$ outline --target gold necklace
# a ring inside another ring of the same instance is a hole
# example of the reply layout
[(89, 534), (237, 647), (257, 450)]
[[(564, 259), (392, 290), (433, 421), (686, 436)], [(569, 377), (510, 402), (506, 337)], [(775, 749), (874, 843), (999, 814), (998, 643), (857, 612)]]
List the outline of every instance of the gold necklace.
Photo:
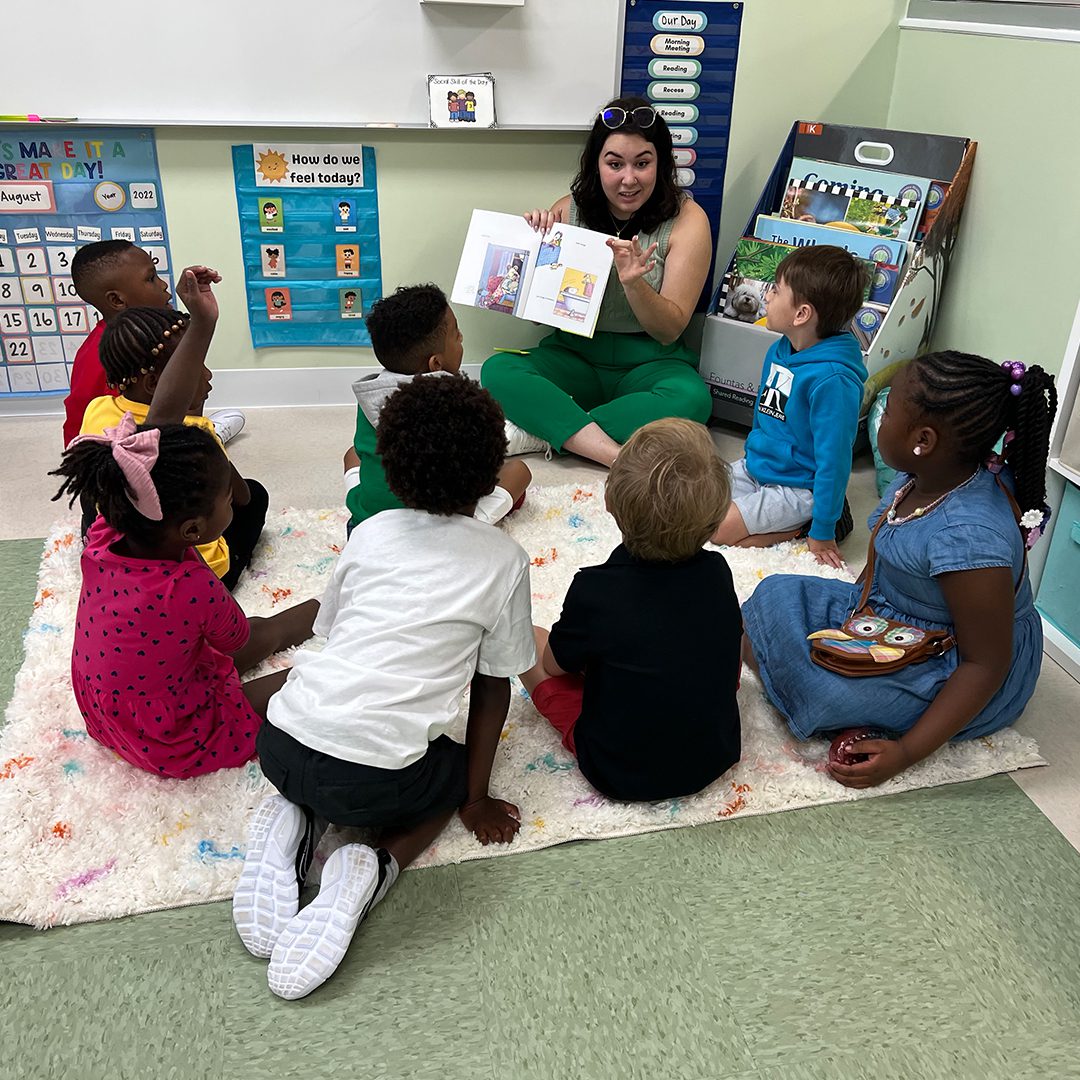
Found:
[(914, 478), (897, 491), (892, 504), (886, 515), (887, 522), (891, 525), (899, 525), (924, 516), (939, 505), (951, 494), (970, 483), (978, 476), (981, 469), (981, 465), (969, 478), (959, 485), (947, 491), (925, 506), (917, 508), (908, 515), (902, 518), (896, 518), (896, 509), (910, 491), (914, 484)]
[(633, 219), (633, 215), (628, 219), (623, 222), (621, 226), (618, 224), (618, 220), (614, 217), (609, 208), (609, 217), (615, 231), (615, 237), (622, 240), (622, 233), (629, 225)]

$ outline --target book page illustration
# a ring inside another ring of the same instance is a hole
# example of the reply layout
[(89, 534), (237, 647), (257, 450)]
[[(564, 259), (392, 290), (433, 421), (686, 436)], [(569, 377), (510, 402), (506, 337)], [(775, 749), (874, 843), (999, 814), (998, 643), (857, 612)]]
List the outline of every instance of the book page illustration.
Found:
[(530, 251), (496, 244), (489, 244), (480, 283), (475, 302), (477, 307), (513, 314), (520, 295)]
[(606, 235), (562, 223), (545, 235), (538, 233), (520, 216), (474, 209), (451, 296), (452, 302), (508, 314), (592, 337), (613, 259)]

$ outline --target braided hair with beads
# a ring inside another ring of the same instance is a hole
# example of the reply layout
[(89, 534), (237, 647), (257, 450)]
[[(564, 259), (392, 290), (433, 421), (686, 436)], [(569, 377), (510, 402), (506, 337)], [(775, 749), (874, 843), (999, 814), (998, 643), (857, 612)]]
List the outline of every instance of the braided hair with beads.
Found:
[(162, 369), (191, 317), (172, 308), (135, 307), (125, 309), (106, 325), (99, 347), (100, 360), (109, 385), (121, 392), (142, 375)]
[[(191, 425), (171, 424), (160, 426), (158, 457), (150, 472), (150, 478), (156, 490), (162, 513), (162, 521), (153, 521), (143, 516), (132, 503), (124, 473), (114, 458), (112, 448), (107, 442), (79, 441), (65, 451), (60, 466), (48, 474), (65, 478), (59, 490), (52, 498), (53, 502), (68, 494), (70, 504), (85, 495), (112, 528), (149, 546), (157, 542), (166, 526), (210, 514), (227, 472), (227, 458), (214, 437), (204, 429)], [(156, 425), (140, 425), (137, 430), (146, 430)]]
[[(1050, 430), (1058, 406), (1054, 378), (1037, 365), (1027, 366), (1015, 361), (998, 364), (981, 356), (950, 350), (915, 357), (910, 363), (909, 397), (915, 406), (938, 421), (945, 421), (959, 454), (973, 466), (986, 462), (1000, 439), (1006, 440), (1002, 453), (1013, 474), (1016, 498), (1025, 516), (1036, 510), (1046, 522), (1046, 476)], [(1040, 528), (1024, 523), (1025, 534)]]

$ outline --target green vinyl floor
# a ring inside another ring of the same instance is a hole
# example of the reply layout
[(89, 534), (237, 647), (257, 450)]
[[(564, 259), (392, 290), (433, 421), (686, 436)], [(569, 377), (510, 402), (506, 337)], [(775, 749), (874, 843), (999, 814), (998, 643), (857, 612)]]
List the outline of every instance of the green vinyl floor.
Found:
[[(266, 987), (265, 964), (243, 951), (224, 903), (44, 932), (0, 923), (0, 1078), (26, 1080), (414, 1078), (418, 1080), (623, 1080), (789, 1080), (959, 1078), (1029, 1080), (1080, 1078), (1080, 858), (1007, 776), (843, 806), (820, 808), (409, 873), (362, 928), (337, 976), (304, 1002), (282, 1003)], [(33, 596), (39, 541), (0, 542), (0, 700), (7, 701)]]

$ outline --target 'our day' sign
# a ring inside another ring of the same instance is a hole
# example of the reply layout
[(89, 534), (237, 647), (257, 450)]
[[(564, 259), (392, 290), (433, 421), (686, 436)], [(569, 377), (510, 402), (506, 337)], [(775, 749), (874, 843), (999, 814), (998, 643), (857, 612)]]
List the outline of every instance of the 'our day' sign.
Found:
[(252, 146), (256, 187), (315, 188), (319, 187), (356, 188), (364, 186), (364, 174), (362, 148), (354, 144), (276, 144), (263, 143)]

